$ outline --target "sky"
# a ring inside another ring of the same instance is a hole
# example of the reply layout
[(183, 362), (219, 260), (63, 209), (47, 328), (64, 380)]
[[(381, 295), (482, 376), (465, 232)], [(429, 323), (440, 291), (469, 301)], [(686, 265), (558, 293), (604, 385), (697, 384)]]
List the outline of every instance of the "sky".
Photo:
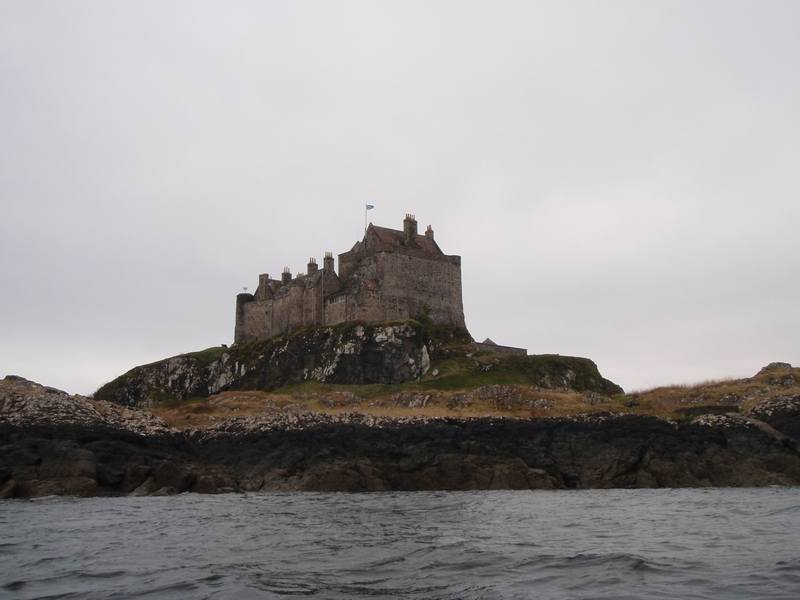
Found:
[(13, 374), (84, 395), (138, 364), (233, 341), (235, 293), (256, 286), (258, 273), (303, 270), (309, 257), (346, 251), (362, 236), (365, 202), (373, 223), (400, 229), (405, 212), (416, 213), (422, 231), (430, 223), (444, 253), (461, 255), (465, 317), (472, 336), (545, 353), (586, 356), (625, 390), (750, 375), (772, 360), (800, 364), (800, 35), (800, 3), (773, 1), (440, 2), (80, 1), (0, 0), (0, 375)]

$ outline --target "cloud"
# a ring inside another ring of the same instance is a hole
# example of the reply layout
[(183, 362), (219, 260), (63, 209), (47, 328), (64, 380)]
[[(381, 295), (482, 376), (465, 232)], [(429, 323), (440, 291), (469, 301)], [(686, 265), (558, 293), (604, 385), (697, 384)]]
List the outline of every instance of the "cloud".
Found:
[(0, 200), (0, 333), (0, 370), (85, 393), (136, 364), (232, 340), (234, 295), (243, 285), (253, 286), (258, 273), (301, 268), (310, 255), (345, 251), (361, 235), (364, 202), (374, 202), (373, 222), (396, 227), (408, 210), (433, 227), (444, 251), (462, 255), (466, 318), (474, 335), (546, 352), (588, 355), (625, 388), (748, 374), (770, 360), (800, 361), (797, 351), (800, 256), (793, 241), (800, 212), (798, 172), (800, 45), (794, 31), (800, 10), (795, 2), (521, 3), (237, 2), (5, 4), (0, 10)]

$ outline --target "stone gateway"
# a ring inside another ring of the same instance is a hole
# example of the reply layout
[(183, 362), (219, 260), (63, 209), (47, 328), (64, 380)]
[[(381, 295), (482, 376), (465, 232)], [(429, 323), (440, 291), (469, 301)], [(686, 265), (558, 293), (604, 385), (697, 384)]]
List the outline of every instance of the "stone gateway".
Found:
[(275, 279), (262, 273), (255, 294), (243, 293), (237, 295), (234, 344), (266, 339), (302, 326), (313, 325), (327, 326), (349, 321), (372, 323), (420, 318), (428, 319), (434, 323), (465, 327), (463, 311), (460, 256), (444, 254), (434, 239), (434, 233), (430, 225), (424, 234), (418, 234), (416, 216), (407, 213), (400, 230), (369, 225), (362, 240), (356, 243), (350, 250), (339, 255), (339, 273), (335, 272), (333, 254), (326, 252), (321, 270), (313, 257), (309, 260), (306, 273), (293, 277), (288, 268), (284, 268), (281, 278)]

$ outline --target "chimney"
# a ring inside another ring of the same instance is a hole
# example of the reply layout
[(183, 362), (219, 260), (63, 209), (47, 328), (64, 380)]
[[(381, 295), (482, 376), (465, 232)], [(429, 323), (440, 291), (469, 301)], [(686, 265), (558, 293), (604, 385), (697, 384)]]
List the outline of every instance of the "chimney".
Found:
[(311, 257), (307, 265), (307, 275), (312, 275), (318, 271), (318, 267), (316, 259), (317, 258)]
[(324, 271), (332, 273), (334, 272), (334, 258), (332, 252), (326, 251), (324, 258), (323, 267)]
[(407, 242), (414, 240), (417, 234), (417, 223), (415, 215), (407, 213), (403, 222), (404, 239), (406, 243)]
[(434, 240), (434, 232), (431, 226), (432, 225), (428, 225), (425, 234), (425, 236), (431, 240)]
[(290, 267), (284, 267), (282, 274), (281, 280), (283, 284), (287, 284), (287, 283), (291, 282), (292, 278), (291, 272), (289, 268)]

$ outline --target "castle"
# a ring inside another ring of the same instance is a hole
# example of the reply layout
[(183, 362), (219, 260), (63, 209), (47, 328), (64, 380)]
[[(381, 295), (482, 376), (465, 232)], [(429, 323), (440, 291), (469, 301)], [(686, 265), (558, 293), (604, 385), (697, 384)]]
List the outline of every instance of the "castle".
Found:
[(407, 213), (401, 231), (369, 224), (363, 238), (348, 251), (338, 255), (339, 274), (335, 271), (333, 253), (326, 252), (321, 270), (313, 257), (309, 260), (306, 273), (293, 277), (288, 268), (284, 268), (281, 279), (273, 279), (267, 274), (259, 275), (259, 284), (254, 294), (242, 293), (237, 295), (234, 343), (266, 339), (305, 325), (332, 325), (349, 321), (377, 322), (410, 319), (425, 316), (435, 323), (465, 327), (462, 299), (461, 256), (445, 255), (436, 242), (430, 225), (424, 234), (419, 234), (415, 216)]

